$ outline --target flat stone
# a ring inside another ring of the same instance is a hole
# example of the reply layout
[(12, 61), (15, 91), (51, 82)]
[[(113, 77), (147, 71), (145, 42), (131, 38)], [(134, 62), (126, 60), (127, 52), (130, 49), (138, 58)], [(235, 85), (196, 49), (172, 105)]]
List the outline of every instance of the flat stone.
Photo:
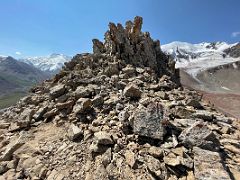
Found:
[(57, 103), (55, 107), (59, 110), (72, 108), (72, 106), (73, 106), (75, 102), (73, 100), (69, 100), (69, 101), (61, 103)]
[(176, 156), (174, 153), (170, 153), (166, 156), (164, 156), (163, 161), (164, 159), (164, 163), (166, 163), (168, 165), (172, 166), (176, 166), (181, 164), (181, 161), (180, 156)]
[(159, 97), (164, 100), (168, 100), (169, 98), (168, 94), (163, 91), (158, 91), (154, 93), (157, 97)]
[(135, 113), (134, 118), (133, 125), (133, 129), (134, 133), (135, 133), (142, 136), (149, 137), (154, 139), (163, 140), (163, 138), (166, 132), (165, 127), (164, 127), (162, 122), (164, 121), (164, 111), (162, 105), (158, 103), (150, 103), (147, 108), (139, 110)]
[(183, 144), (184, 146), (189, 147), (197, 146), (201, 147), (205, 149), (214, 149), (218, 147), (217, 145), (216, 137), (212, 131), (207, 127), (207, 124), (200, 121), (199, 121), (195, 123), (191, 126), (192, 127), (187, 128), (183, 131), (182, 132), (178, 138)]
[(214, 115), (210, 112), (206, 110), (197, 110), (196, 112), (192, 114), (193, 119), (194, 118), (197, 118), (202, 119), (208, 121), (212, 121), (214, 117)]
[(178, 127), (184, 127), (182, 128), (186, 127), (184, 128), (192, 126), (195, 122), (196, 124), (196, 120), (192, 119), (179, 119), (175, 118), (174, 121), (174, 125), (176, 125)]
[(151, 146), (148, 151), (148, 153), (152, 156), (156, 158), (160, 158), (163, 157), (163, 152), (162, 148), (153, 146)]
[(44, 118), (48, 118), (52, 117), (56, 115), (58, 110), (55, 108), (47, 112), (43, 115)]
[(194, 158), (194, 173), (196, 180), (205, 180), (209, 179), (214, 180), (230, 180), (231, 178), (229, 176), (228, 172), (224, 169), (222, 160), (220, 155), (218, 152), (214, 152), (206, 150), (196, 147), (193, 148)]
[(193, 112), (193, 111), (188, 109), (184, 107), (179, 106), (175, 108), (173, 113), (174, 113), (175, 116), (182, 119), (186, 119), (190, 118)]
[(136, 72), (136, 68), (132, 67), (134, 66), (128, 65), (126, 67), (122, 69), (123, 73), (124, 73), (129, 77), (133, 76), (133, 74), (134, 76)]
[(225, 146), (224, 144), (224, 148), (229, 151), (235, 154), (236, 156), (236, 154), (240, 155), (240, 149), (238, 144), (238, 147), (230, 144), (226, 144)]

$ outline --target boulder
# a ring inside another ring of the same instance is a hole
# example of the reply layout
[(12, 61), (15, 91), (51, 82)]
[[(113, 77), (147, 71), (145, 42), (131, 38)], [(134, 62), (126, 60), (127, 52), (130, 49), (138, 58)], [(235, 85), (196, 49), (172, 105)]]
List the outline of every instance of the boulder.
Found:
[(165, 121), (164, 112), (163, 106), (159, 103), (151, 102), (147, 107), (137, 111), (136, 112), (134, 115), (133, 128), (134, 133), (138, 134), (138, 135), (147, 137), (160, 140), (163, 140), (166, 130), (163, 124), (165, 124), (163, 122)]
[(218, 142), (216, 141), (216, 137), (212, 131), (207, 127), (207, 124), (201, 121), (197, 121), (199, 122), (194, 123), (191, 127), (187, 128), (180, 134), (178, 138), (184, 145), (184, 146), (192, 148), (194, 146), (196, 146), (208, 149), (217, 149), (218, 147)]
[(126, 74), (127, 77), (131, 77), (131, 76), (135, 75), (136, 71), (136, 67), (135, 69), (132, 65), (127, 65), (126, 67), (122, 69), (123, 73)]
[(189, 99), (186, 101), (186, 104), (187, 106), (191, 106), (197, 109), (201, 109), (202, 107), (201, 102), (200, 104), (199, 100), (195, 99)]
[(105, 70), (105, 74), (108, 76), (110, 76), (114, 75), (119, 74), (119, 66), (117, 62), (112, 62), (114, 63), (108, 63), (108, 65)]
[(97, 97), (96, 95), (92, 101), (93, 106), (95, 107), (99, 107), (103, 105), (104, 103), (104, 99), (101, 95), (97, 95)]
[(65, 85), (63, 84), (59, 84), (55, 86), (50, 89), (50, 97), (53, 99), (57, 98), (64, 94), (66, 90)]
[(77, 126), (73, 124), (72, 124), (69, 129), (68, 132), (68, 136), (71, 141), (76, 141), (80, 139), (82, 139), (83, 135), (83, 131)]
[(74, 92), (74, 96), (77, 98), (87, 98), (91, 96), (92, 94), (92, 89), (91, 89), (87, 87), (80, 86), (78, 87), (77, 88)]
[(152, 156), (156, 158), (160, 158), (163, 157), (163, 149), (159, 147), (151, 146), (148, 151), (148, 153)]
[(17, 117), (16, 116), (17, 121), (16, 122), (12, 122), (10, 127), (9, 130), (10, 131), (14, 131), (19, 130), (24, 128), (28, 128), (29, 127), (33, 117), (34, 112), (35, 111), (30, 108), (25, 108), (27, 109), (24, 109), (22, 113)]
[(80, 98), (76, 103), (74, 107), (73, 108), (73, 112), (76, 114), (80, 113), (84, 113), (89, 110), (91, 109), (92, 105), (92, 101), (88, 98)]
[(123, 93), (125, 97), (134, 98), (132, 99), (140, 98), (141, 96), (141, 92), (139, 88), (135, 85), (134, 84), (130, 84), (126, 86), (123, 92)]
[(120, 112), (119, 111), (118, 117), (119, 121), (125, 122), (126, 121), (127, 121), (130, 116), (128, 112), (129, 111), (124, 110)]
[(41, 119), (42, 117), (43, 119), (43, 115), (47, 112), (48, 107), (43, 107), (39, 108), (37, 112), (33, 115), (33, 118), (37, 121)]

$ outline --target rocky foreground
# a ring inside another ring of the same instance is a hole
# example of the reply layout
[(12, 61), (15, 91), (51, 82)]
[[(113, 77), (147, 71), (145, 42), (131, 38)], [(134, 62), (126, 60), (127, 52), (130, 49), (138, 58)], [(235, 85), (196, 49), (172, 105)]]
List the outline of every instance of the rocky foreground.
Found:
[(141, 33), (142, 17), (135, 17), (134, 22), (128, 21), (125, 28), (120, 24), (109, 23), (109, 29), (105, 35), (105, 42), (103, 43), (96, 39), (93, 40), (93, 54), (83, 54), (77, 55), (51, 80), (47, 81), (31, 90), (32, 94), (24, 98), (15, 106), (1, 112), (0, 121), (0, 179), (31, 179), (38, 180), (42, 179), (53, 180), (73, 179), (98, 180), (131, 179), (146, 180), (150, 179), (213, 180), (240, 179), (240, 125), (236, 119), (226, 117), (212, 108), (208, 103), (201, 101), (201, 96), (194, 91), (182, 87), (179, 78), (179, 72), (175, 67), (175, 63), (161, 51), (159, 41), (153, 41), (148, 33)]

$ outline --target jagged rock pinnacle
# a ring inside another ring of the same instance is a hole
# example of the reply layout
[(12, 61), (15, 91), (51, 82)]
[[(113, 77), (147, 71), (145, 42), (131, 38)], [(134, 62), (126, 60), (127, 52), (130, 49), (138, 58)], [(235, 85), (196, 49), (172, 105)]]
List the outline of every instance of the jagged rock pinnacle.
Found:
[(114, 23), (109, 23), (109, 30), (105, 34), (105, 40), (106, 41), (102, 42), (96, 39), (93, 40), (93, 50), (94, 54), (99, 54), (104, 53), (110, 56), (113, 56), (127, 64), (131, 64), (136, 67), (149, 67), (155, 71), (158, 76), (167, 75), (177, 82), (179, 78), (178, 70), (175, 69), (175, 62), (171, 58), (167, 56), (162, 52), (160, 48), (160, 44), (159, 40), (155, 41), (151, 39), (149, 31), (144, 33), (141, 31), (143, 20), (141, 17), (137, 16), (134, 20), (134, 22), (128, 21), (125, 28), (120, 24), (115, 25)]

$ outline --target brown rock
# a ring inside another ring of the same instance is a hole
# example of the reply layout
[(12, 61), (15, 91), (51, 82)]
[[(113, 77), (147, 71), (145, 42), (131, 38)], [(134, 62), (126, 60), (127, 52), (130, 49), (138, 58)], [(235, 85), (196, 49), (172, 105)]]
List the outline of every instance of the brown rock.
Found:
[(108, 133), (103, 131), (99, 131), (99, 132), (94, 133), (95, 138), (96, 137), (98, 144), (105, 145), (109, 145), (114, 144), (114, 143), (111, 137), (111, 134)]
[(127, 150), (124, 155), (125, 157), (125, 159), (128, 165), (132, 168), (133, 168), (136, 162), (136, 158), (134, 153), (130, 150)]
[(136, 98), (140, 98), (141, 96), (141, 92), (137, 86), (133, 84), (129, 84), (126, 88), (125, 86), (124, 92), (123, 90), (124, 96), (129, 97), (135, 99)]
[(73, 106), (73, 111), (75, 114), (80, 113), (84, 113), (86, 111), (90, 110), (92, 105), (92, 101), (90, 99), (86, 98), (80, 98), (76, 103), (74, 107)]
[(7, 148), (3, 154), (2, 154), (0, 158), (0, 162), (5, 161), (10, 161), (12, 158), (13, 153), (23, 145), (24, 143), (21, 138), (21, 136), (16, 142), (9, 144)]

